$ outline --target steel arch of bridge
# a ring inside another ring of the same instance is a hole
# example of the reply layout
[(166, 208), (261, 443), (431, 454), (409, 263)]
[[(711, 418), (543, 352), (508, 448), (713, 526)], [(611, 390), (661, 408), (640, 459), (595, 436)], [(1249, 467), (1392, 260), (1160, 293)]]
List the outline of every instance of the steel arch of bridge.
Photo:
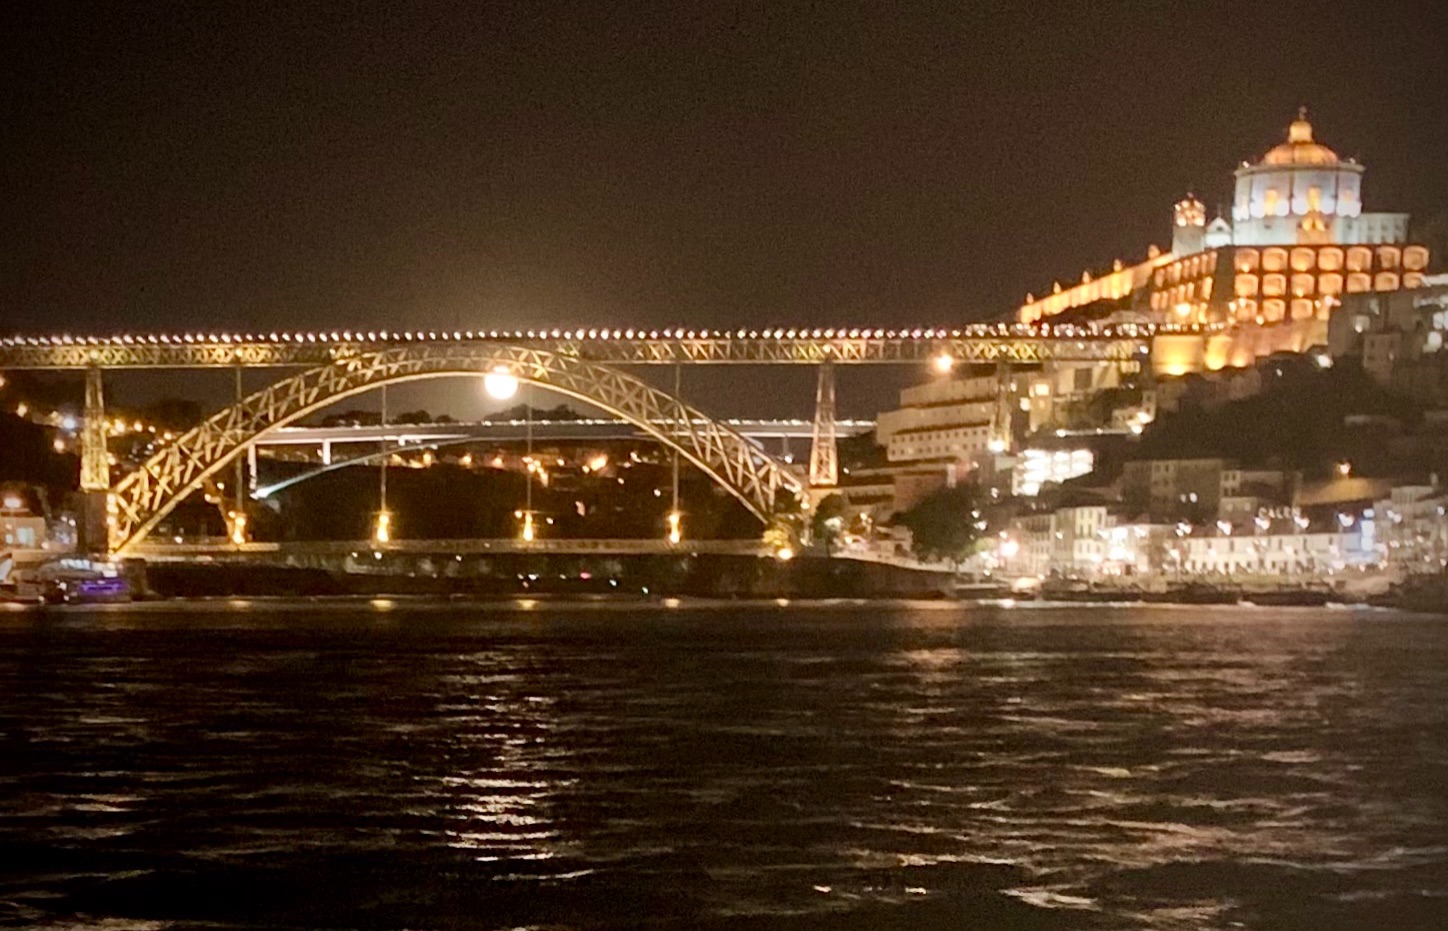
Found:
[[(122, 555), (141, 541), (173, 508), (262, 436), (341, 400), (387, 384), (444, 376), (481, 375), (502, 367), (523, 382), (537, 384), (605, 410), (628, 421), (711, 476), (759, 519), (766, 520), (781, 489), (797, 496), (803, 484), (779, 462), (738, 433), (644, 381), (606, 365), (530, 347), (502, 344), (431, 343), (378, 349), (349, 356), (274, 383), (218, 413), (161, 450), (116, 485), (109, 500), (111, 551)], [(664, 429), (662, 423), (679, 424), (675, 429)]]

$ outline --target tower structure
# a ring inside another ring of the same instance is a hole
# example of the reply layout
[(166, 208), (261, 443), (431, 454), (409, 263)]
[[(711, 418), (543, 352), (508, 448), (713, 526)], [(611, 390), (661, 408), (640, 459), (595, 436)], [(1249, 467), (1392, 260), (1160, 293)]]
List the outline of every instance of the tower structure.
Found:
[(809, 483), (811, 487), (820, 488), (835, 487), (838, 483), (838, 457), (835, 406), (835, 389), (833, 363), (825, 360), (820, 366), (817, 389), (816, 405), (809, 464)]

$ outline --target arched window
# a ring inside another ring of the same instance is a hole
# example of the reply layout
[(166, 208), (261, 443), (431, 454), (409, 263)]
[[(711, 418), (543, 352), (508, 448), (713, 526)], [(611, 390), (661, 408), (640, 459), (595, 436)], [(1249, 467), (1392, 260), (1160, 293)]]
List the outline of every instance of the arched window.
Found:
[(1403, 267), (1409, 271), (1421, 271), (1427, 268), (1429, 257), (1429, 250), (1422, 246), (1408, 246), (1403, 251)]
[(1235, 259), (1235, 264), (1238, 271), (1243, 272), (1251, 272), (1256, 270), (1259, 264), (1260, 259), (1260, 255), (1257, 250), (1248, 248), (1236, 250)]
[(1379, 291), (1391, 291), (1398, 290), (1400, 282), (1398, 274), (1394, 272), (1379, 272), (1374, 279), (1374, 290)]
[(1291, 312), (1293, 320), (1301, 320), (1313, 318), (1314, 313), (1314, 302), (1308, 299), (1294, 299), (1291, 303)]
[(1265, 271), (1282, 271), (1287, 267), (1288, 255), (1286, 249), (1276, 248), (1269, 248), (1263, 252), (1262, 266)]
[[(1366, 247), (1356, 246), (1349, 249), (1347, 255), (1347, 269), (1351, 272), (1364, 272), (1370, 269), (1372, 262), (1372, 251)], [(1352, 290), (1350, 285), (1349, 290)]]
[(1271, 296), (1275, 297), (1284, 295), (1286, 292), (1286, 277), (1281, 274), (1268, 274), (1263, 277), (1262, 293), (1267, 296)]
[(1350, 273), (1347, 279), (1347, 293), (1361, 293), (1371, 290), (1371, 276), (1365, 273)]
[(1209, 278), (1203, 278), (1199, 284), (1199, 292), (1203, 300), (1210, 300), (1213, 289), (1213, 279)]
[(1304, 272), (1311, 270), (1314, 266), (1316, 257), (1312, 249), (1299, 247), (1292, 250), (1290, 258), (1291, 266), (1295, 271)]
[(1263, 302), (1262, 306), (1264, 319), (1270, 323), (1280, 322), (1284, 316), (1286, 308), (1285, 302), (1280, 299), (1268, 299)]
[(1420, 272), (1406, 272), (1403, 276), (1402, 284), (1405, 289), (1420, 288), (1423, 284), (1423, 274)]
[(1312, 296), (1315, 286), (1315, 280), (1313, 275), (1309, 274), (1294, 274), (1291, 279), (1291, 284), (1292, 294), (1296, 297), (1308, 297)]
[(1255, 297), (1258, 292), (1259, 280), (1257, 276), (1252, 274), (1237, 274), (1235, 278), (1234, 290), (1237, 298)]
[(1380, 267), (1384, 269), (1398, 269), (1401, 259), (1401, 250), (1395, 246), (1381, 246), (1378, 250), (1378, 258)]
[(1343, 279), (1342, 275), (1335, 273), (1326, 273), (1318, 277), (1318, 289), (1321, 294), (1334, 296), (1342, 293), (1343, 283)]
[(1252, 299), (1239, 299), (1236, 303), (1236, 316), (1239, 321), (1251, 321), (1257, 314), (1258, 310), (1258, 306), (1256, 301)]
[(1319, 268), (1325, 271), (1338, 271), (1342, 269), (1344, 257), (1343, 251), (1336, 247), (1327, 247), (1319, 251), (1317, 256)]

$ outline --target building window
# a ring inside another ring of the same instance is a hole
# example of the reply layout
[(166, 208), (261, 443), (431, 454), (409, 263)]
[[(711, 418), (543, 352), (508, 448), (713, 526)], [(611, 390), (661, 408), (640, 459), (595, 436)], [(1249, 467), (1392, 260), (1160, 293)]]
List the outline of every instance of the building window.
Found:
[(1269, 248), (1263, 252), (1262, 267), (1265, 271), (1282, 271), (1287, 267), (1288, 254), (1285, 249), (1277, 248)]
[(1235, 259), (1236, 267), (1239, 272), (1251, 272), (1256, 270), (1258, 266), (1260, 257), (1256, 249), (1241, 249), (1236, 252)]
[(1264, 195), (1264, 216), (1269, 217), (1277, 215), (1277, 209), (1279, 202), (1279, 192), (1274, 188), (1268, 188)]
[(1286, 292), (1286, 277), (1281, 274), (1268, 274), (1263, 277), (1262, 293), (1267, 296), (1274, 297), (1283, 296)]
[(1353, 273), (1348, 275), (1347, 282), (1347, 293), (1361, 293), (1371, 290), (1371, 278), (1368, 274), (1362, 273)]
[(1423, 274), (1419, 272), (1406, 272), (1403, 276), (1402, 283), (1403, 288), (1407, 289), (1420, 288), (1423, 284)]
[(1252, 319), (1256, 316), (1258, 310), (1258, 306), (1256, 301), (1252, 299), (1239, 299), (1237, 302), (1236, 313), (1237, 319), (1241, 321), (1248, 321)]
[(1314, 301), (1303, 298), (1293, 299), (1291, 306), (1292, 320), (1301, 320), (1313, 318), (1314, 313)]
[(1291, 281), (1292, 294), (1296, 297), (1308, 297), (1313, 294), (1315, 285), (1315, 278), (1310, 274), (1293, 274)]
[(1315, 255), (1313, 249), (1303, 248), (1296, 248), (1292, 250), (1290, 258), (1291, 262), (1291, 266), (1295, 271), (1304, 272), (1311, 270), (1314, 266), (1315, 262)]
[(1242, 298), (1255, 297), (1258, 292), (1259, 284), (1259, 280), (1256, 275), (1248, 274), (1238, 274), (1235, 278), (1235, 282), (1234, 287), (1237, 297)]
[(1328, 247), (1319, 251), (1317, 257), (1319, 268), (1325, 271), (1337, 271), (1342, 269), (1344, 255), (1341, 249), (1334, 247)]
[(1263, 316), (1266, 322), (1272, 323), (1279, 322), (1283, 319), (1286, 309), (1286, 305), (1283, 300), (1274, 298), (1263, 301)]
[(1380, 267), (1384, 269), (1394, 269), (1398, 268), (1401, 257), (1401, 252), (1396, 246), (1383, 246), (1378, 249), (1378, 258)]
[(1379, 291), (1391, 291), (1398, 290), (1399, 286), (1399, 276), (1393, 272), (1380, 272), (1376, 277), (1374, 281), (1374, 290)]
[(1318, 288), (1321, 294), (1326, 295), (1339, 295), (1342, 291), (1343, 283), (1343, 279), (1341, 275), (1336, 273), (1327, 273), (1322, 275), (1318, 279)]
[[(1364, 272), (1371, 268), (1372, 260), (1372, 251), (1364, 246), (1357, 246), (1349, 249), (1347, 253), (1347, 269), (1351, 272)], [(1348, 290), (1352, 290), (1351, 283)]]
[(1421, 271), (1427, 268), (1429, 257), (1429, 250), (1422, 246), (1409, 246), (1403, 250), (1403, 267), (1409, 271)]

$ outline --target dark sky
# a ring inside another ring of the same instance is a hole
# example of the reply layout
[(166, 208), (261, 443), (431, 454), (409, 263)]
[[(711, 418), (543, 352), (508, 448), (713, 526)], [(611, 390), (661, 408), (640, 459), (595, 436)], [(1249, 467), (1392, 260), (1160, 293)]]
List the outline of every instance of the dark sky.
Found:
[(716, 326), (970, 321), (1007, 311), (1024, 293), (1167, 240), (1170, 203), (1191, 185), (1210, 205), (1227, 200), (1232, 166), (1276, 143), (1300, 102), (1309, 104), (1321, 140), (1368, 163), (1368, 208), (1426, 211), (1448, 207), (1448, 37), (1442, 3), (1087, 4), (596, 3), (124, 4), (105, 10), (47, 2), (5, 4), (0, 16), (0, 330), (263, 329), (282, 327), (503, 327), (547, 324)]

